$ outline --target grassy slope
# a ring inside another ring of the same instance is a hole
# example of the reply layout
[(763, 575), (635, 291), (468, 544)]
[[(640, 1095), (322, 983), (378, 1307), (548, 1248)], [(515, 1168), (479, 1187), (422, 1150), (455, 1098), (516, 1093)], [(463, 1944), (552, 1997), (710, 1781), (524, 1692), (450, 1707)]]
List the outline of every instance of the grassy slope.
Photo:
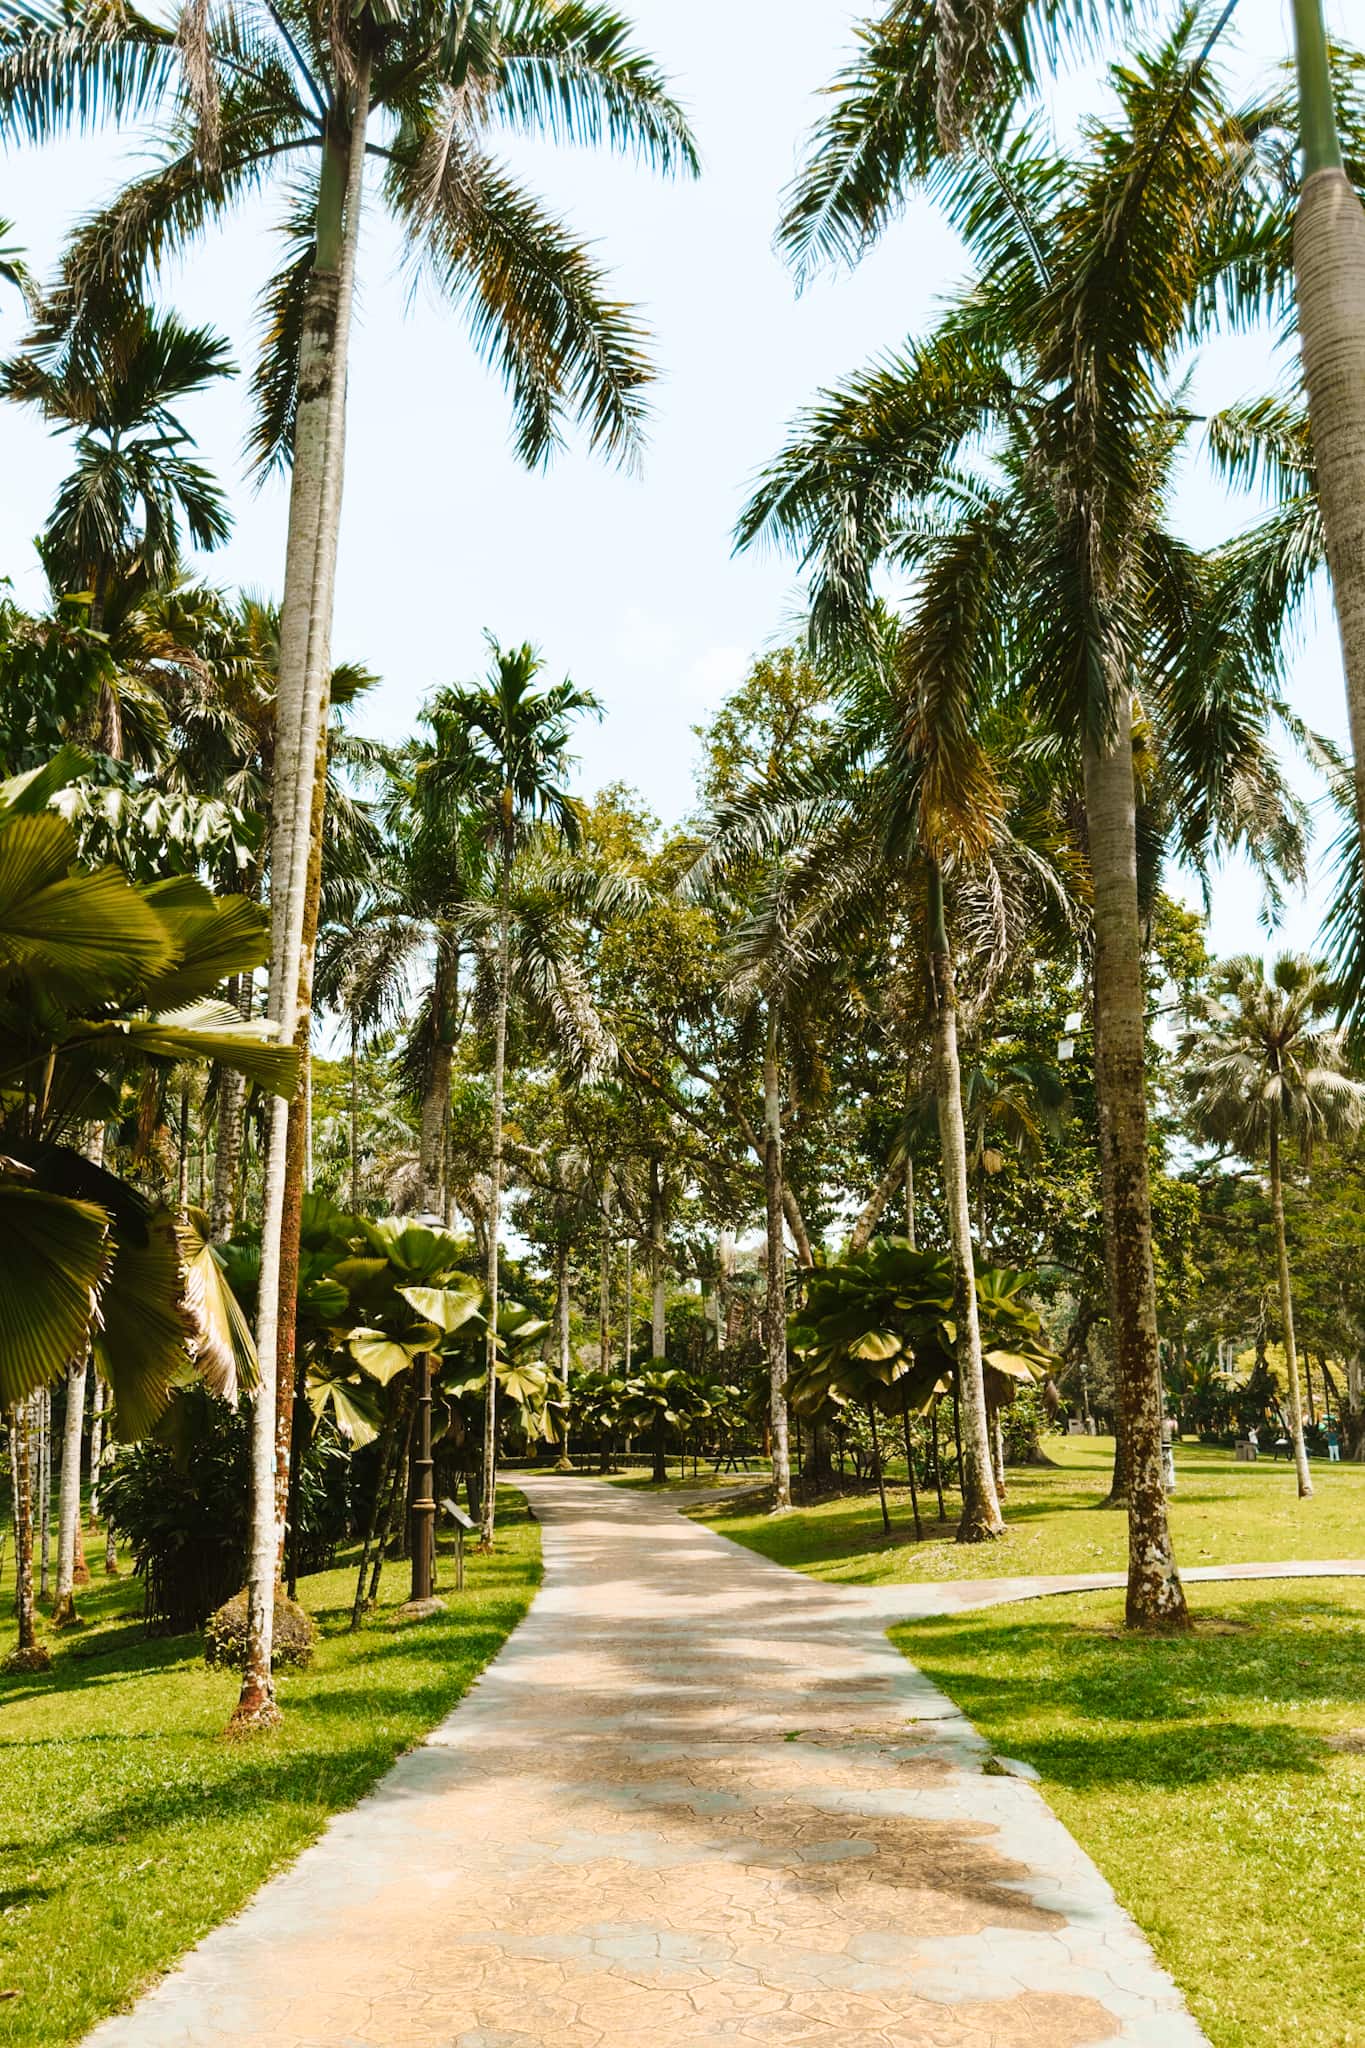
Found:
[[(709, 1506), (694, 1511), (723, 1533), (779, 1562), (825, 1580), (870, 1583), (1118, 1570), (1127, 1566), (1125, 1517), (1095, 1505), (1109, 1485), (1112, 1441), (1066, 1438), (1047, 1442), (1058, 1467), (1008, 1471), (1007, 1538), (994, 1545), (957, 1546), (949, 1526), (915, 1544), (906, 1490), (892, 1490), (893, 1537), (884, 1537), (875, 1494), (832, 1499), (782, 1518)], [(1313, 1462), (1315, 1497), (1299, 1503), (1291, 1469), (1281, 1464), (1237, 1465), (1230, 1452), (1180, 1445), (1173, 1522), (1178, 1557), (1186, 1564), (1365, 1557), (1365, 1466)]]
[(1303, 1587), (1209, 1586), (1192, 1589), (1192, 1604), (1206, 1626), (1190, 1640), (1153, 1642), (1123, 1637), (1119, 1599), (1111, 1593), (1050, 1600), (899, 1628), (892, 1640), (963, 1707), (999, 1751), (1035, 1763), (1052, 1806), (1104, 1871), (1184, 1990), (1215, 2048), (1360, 2048), (1365, 2042), (1365, 1955), (1357, 1936), (1365, 1884), (1365, 1754), (1333, 1753), (1322, 1736), (1365, 1725), (1365, 1584), (1330, 1580)]
[[(0, 1992), (20, 1994), (0, 2001), (0, 2043), (53, 2048), (76, 2040), (243, 1902), (447, 1713), (525, 1613), (539, 1578), (539, 1536), (518, 1495), (508, 1495), (496, 1554), (468, 1559), (467, 1592), (445, 1614), (418, 1624), (397, 1619), (393, 1610), (406, 1591), (406, 1566), (389, 1566), (382, 1605), (354, 1637), (347, 1632), (355, 1566), (302, 1580), (300, 1594), (319, 1622), (321, 1639), (311, 1668), (279, 1681), (286, 1728), (275, 1738), (232, 1746), (219, 1739), (238, 1689), (236, 1675), (206, 1670), (198, 1637), (146, 1642), (139, 1627), (140, 1585), (99, 1580), (80, 1600), (88, 1626), (57, 1639), (55, 1672), (45, 1680), (0, 1679)], [(439, 1576), (448, 1591), (454, 1568), (444, 1560)]]

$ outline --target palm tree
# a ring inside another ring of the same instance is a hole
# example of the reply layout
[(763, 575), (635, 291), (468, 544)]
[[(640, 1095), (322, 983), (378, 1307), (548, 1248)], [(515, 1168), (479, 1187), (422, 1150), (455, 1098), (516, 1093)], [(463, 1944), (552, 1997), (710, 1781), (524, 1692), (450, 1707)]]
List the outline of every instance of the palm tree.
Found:
[[(533, 464), (552, 453), (567, 413), (580, 419), (595, 447), (630, 458), (638, 447), (648, 369), (638, 324), (608, 292), (589, 252), (496, 161), (489, 139), (498, 128), (635, 152), (665, 171), (697, 168), (688, 126), (653, 63), (630, 47), (624, 22), (603, 7), (531, 0), (479, 0), (456, 11), (370, 0), (344, 15), (318, 0), (257, 16), (192, 0), (168, 23), (87, 2), (57, 17), (39, 0), (22, 0), (0, 40), (0, 134), (40, 142), (72, 125), (162, 116), (167, 155), (80, 226), (67, 253), (63, 285), (73, 318), (180, 249), (273, 175), (283, 175), (288, 259), (265, 290), (267, 321), (254, 442), (261, 466), (293, 465), (280, 634), (271, 866), (274, 909), (268, 1013), (291, 1045), (307, 998), (309, 865), (324, 806), (313, 801), (328, 707), (329, 650), (344, 461), (347, 362), (366, 158), (384, 164), (383, 194), (417, 270), (469, 314), (474, 340), (513, 389), (519, 454)], [(275, 1395), (281, 1263), (289, 1169), (286, 1102), (270, 1107), (259, 1336), (262, 1382), (256, 1445), (247, 1661), (236, 1725), (269, 1726), (278, 1718), (270, 1675), (273, 1563), (279, 1548), (265, 1475), (276, 1451), (263, 1418)]]
[[(1093, 46), (1105, 28), (1126, 28), (1143, 12), (1139, 0), (926, 0), (889, 0), (881, 15), (861, 28), (858, 53), (839, 75), (788, 200), (781, 228), (783, 246), (802, 271), (823, 257), (855, 261), (919, 183), (933, 183), (947, 160), (966, 145), (988, 163), (1006, 146), (1021, 107), (1064, 53)], [(1292, 0), (1297, 96), (1276, 113), (1299, 147), (1285, 152), (1284, 175), (1295, 201), (1291, 252), (1287, 232), (1248, 236), (1249, 270), (1263, 274), (1254, 294), (1277, 301), (1298, 327), (1311, 418), (1317, 482), (1343, 654), (1354, 756), (1357, 833), (1365, 850), (1365, 214), (1360, 195), (1365, 178), (1355, 89), (1328, 42), (1322, 0)], [(1199, 14), (1187, 8), (1186, 21), (1199, 29), (1185, 62), (1191, 95), (1236, 5), (1210, 2)]]
[(568, 682), (535, 688), (544, 663), (529, 643), (506, 651), (490, 638), (492, 665), (485, 685), (442, 691), (430, 714), (442, 765), (430, 775), (434, 785), (457, 779), (481, 825), (495, 863), (496, 915), (496, 973), (487, 1284), (489, 1323), (484, 1453), (485, 1473), (481, 1542), (489, 1547), (494, 1535), (497, 1387), (494, 1358), (498, 1303), (507, 1039), (512, 977), (512, 872), (518, 850), (536, 825), (547, 825), (567, 849), (576, 849), (581, 837), (580, 809), (563, 784), (572, 719), (600, 710), (596, 698)]
[[(231, 527), (222, 493), (208, 470), (185, 451), (190, 438), (176, 411), (183, 400), (234, 371), (225, 340), (206, 328), (192, 328), (140, 305), (114, 302), (98, 320), (73, 331), (51, 312), (41, 319), (24, 352), (0, 368), (0, 395), (37, 408), (58, 431), (75, 435), (75, 463), (59, 490), (43, 536), (43, 556), (53, 584), (61, 593), (89, 592), (91, 625), (101, 631), (116, 589), (125, 608), (129, 599), (168, 584), (179, 571), (183, 534), (198, 548), (211, 549), (226, 539)], [(104, 752), (121, 759), (124, 750), (118, 696), (106, 687), (100, 702), (100, 742)]]
[(1322, 968), (1303, 955), (1282, 954), (1267, 977), (1263, 963), (1251, 955), (1234, 958), (1219, 971), (1213, 991), (1197, 1003), (1197, 1023), (1182, 1044), (1183, 1080), (1194, 1126), (1201, 1138), (1249, 1157), (1267, 1157), (1291, 1426), (1300, 1498), (1313, 1493), (1305, 1444), (1284, 1207), (1282, 1152), (1284, 1141), (1297, 1139), (1305, 1168), (1310, 1162), (1315, 1141), (1348, 1135), (1365, 1122), (1365, 1084), (1346, 1073), (1345, 1036), (1335, 1020), (1337, 990)]
[[(1129, 1471), (1131, 1625), (1182, 1628), (1187, 1616), (1169, 1538), (1160, 1452), (1161, 1393), (1152, 1272), (1135, 743), (1157, 717), (1171, 821), (1192, 852), (1221, 834), (1273, 853), (1284, 850), (1282, 787), (1265, 743), (1256, 649), (1210, 635), (1209, 568), (1167, 532), (1163, 509), (1187, 411), (1160, 384), (1187, 338), (1194, 307), (1225, 256), (1227, 170), (1248, 132), (1225, 111), (1207, 68), (1192, 75), (1187, 21), (1165, 47), (1116, 74), (1119, 120), (1089, 132), (1083, 157), (1061, 160), (1025, 132), (1005, 159), (965, 158), (940, 177), (981, 272), (932, 336), (823, 397), (761, 484), (740, 529), (743, 539), (768, 531), (801, 547), (814, 574), (813, 616), (819, 630), (863, 615), (875, 561), (916, 561), (946, 521), (960, 574), (956, 605), (945, 621), (944, 698), (929, 715), (952, 720), (962, 685), (1007, 620), (1003, 657), (1029, 714), (1052, 727), (1055, 769), (1080, 784), (1094, 901), (1094, 993), (1109, 1271)], [(811, 213), (805, 239), (853, 237), (854, 207), (831, 187), (832, 229)], [(859, 227), (869, 235), (886, 219), (895, 178)], [(985, 441), (994, 461), (973, 466), (972, 452)]]
[[(820, 753), (785, 782), (776, 775), (720, 810), (710, 859), (755, 846), (786, 853), (742, 940), (749, 972), (766, 973), (780, 988), (827, 975), (829, 961), (900, 904), (909, 912), (895, 952), (906, 990), (923, 977), (934, 1039), (934, 1097), (953, 1257), (960, 1379), (966, 1425), (961, 1542), (987, 1541), (1004, 1531), (992, 1466), (971, 1234), (969, 1169), (958, 1044), (959, 964), (968, 958), (983, 996), (1044, 923), (1067, 923), (1067, 855), (1048, 805), (1029, 787), (1017, 736), (992, 723), (988, 695), (997, 678), (970, 636), (960, 633), (962, 584), (957, 549), (946, 541), (927, 562), (907, 620), (873, 617), (866, 649), (836, 672), (837, 718)], [(958, 678), (967, 698), (959, 716), (936, 720), (932, 707), (946, 700), (958, 647), (976, 675)]]

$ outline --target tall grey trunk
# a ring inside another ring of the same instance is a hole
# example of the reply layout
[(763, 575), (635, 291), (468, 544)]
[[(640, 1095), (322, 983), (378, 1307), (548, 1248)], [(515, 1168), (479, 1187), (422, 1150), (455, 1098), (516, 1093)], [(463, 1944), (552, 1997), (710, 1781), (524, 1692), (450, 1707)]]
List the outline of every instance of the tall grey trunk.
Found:
[[(210, 1211), (210, 1236), (213, 1243), (222, 1244), (232, 1236), (236, 1219), (237, 1196), (245, 1133), (246, 1078), (236, 1071), (219, 1070), (217, 1127)], [(250, 1019), (254, 1005), (254, 977), (248, 972), (230, 983), (230, 997), (244, 1018)]]
[(40, 1400), (36, 1394), (19, 1403), (14, 1410), (11, 1432), (11, 1452), (15, 1523), (15, 1601), (18, 1626), (18, 1644), (9, 1667), (24, 1670), (46, 1669), (51, 1658), (38, 1638), (34, 1589), (34, 1434)]
[(724, 1228), (718, 1233), (717, 1248), (717, 1283), (715, 1299), (715, 1323), (717, 1352), (724, 1352), (728, 1342), (728, 1301), (734, 1266), (735, 1239), (733, 1231)]
[(101, 1376), (96, 1372), (93, 1392), (90, 1452), (89, 1525), (93, 1532), (98, 1526), (106, 1396), (105, 1384)]
[[(300, 993), (305, 984), (304, 934), (320, 740), (327, 724), (330, 640), (344, 463), (346, 381), (369, 98), (369, 63), (361, 71), (348, 136), (329, 130), (322, 152), (315, 257), (303, 309), (288, 532), (280, 623), (271, 842), (271, 952), (268, 1012), (284, 1045), (306, 1038), (308, 1017), (300, 1015)], [(272, 1675), (274, 1597), (280, 1554), (277, 1502), (277, 1378), (282, 1240), (287, 1189), (289, 1100), (275, 1096), (270, 1103), (264, 1180), (257, 1341), (259, 1372), (252, 1431), (252, 1506), (249, 1541), (247, 1638), (242, 1688), (231, 1726), (239, 1733), (279, 1722)]]
[(350, 1206), (353, 1214), (359, 1214), (360, 1205), (359, 1089), (359, 1026), (353, 1019), (350, 1031), (349, 1066), (349, 1129), (348, 1133)]
[(651, 1334), (652, 1358), (662, 1361), (666, 1355), (666, 1285), (665, 1200), (663, 1182), (657, 1158), (650, 1159), (650, 1266), (651, 1288)]
[(38, 1474), (37, 1494), (40, 1521), (40, 1597), (45, 1600), (49, 1596), (51, 1575), (52, 1469), (51, 1446), (51, 1389), (45, 1388), (39, 1393)]
[(494, 1539), (497, 1447), (497, 1327), (499, 1296), (499, 1244), (503, 1171), (506, 1049), (510, 990), (510, 873), (512, 854), (510, 839), (503, 837), (499, 883), (498, 974), (492, 1113), (493, 1117), (488, 1224), (487, 1282), (488, 1309), (481, 1544), (490, 1548)]
[(569, 1405), (571, 1394), (571, 1310), (568, 1243), (561, 1239), (556, 1248), (555, 1350), (556, 1354), (556, 1373), (564, 1406), (558, 1469), (571, 1470)]
[(933, 997), (936, 1092), (945, 1200), (950, 1239), (962, 1422), (962, 1510), (957, 1541), (971, 1543), (999, 1538), (1004, 1529), (993, 1473), (971, 1235), (965, 1126), (962, 1108), (955, 975), (947, 928), (942, 875), (936, 863), (931, 863), (929, 883), (930, 970)]
[(1324, 527), (1345, 671), (1355, 773), (1357, 828), (1365, 851), (1365, 212), (1345, 169), (1336, 128), (1322, 0), (1294, 0), (1304, 174), (1294, 232), (1299, 330), (1312, 433), (1317, 493)]
[(1269, 1164), (1273, 1224), (1275, 1237), (1279, 1301), (1287, 1369), (1290, 1430), (1300, 1498), (1310, 1497), (1313, 1492), (1305, 1441), (1299, 1367), (1296, 1343), (1283, 1194), (1280, 1118), (1278, 1106), (1272, 1103), (1270, 1110), (1269, 1139)]
[(611, 1330), (613, 1239), (612, 1231), (615, 1188), (610, 1167), (604, 1170), (601, 1203), (599, 1282), (599, 1369), (604, 1373), (609, 1369)]
[(901, 1189), (903, 1180), (900, 1162), (892, 1160), (888, 1165), (869, 1199), (855, 1221), (848, 1245), (849, 1254), (855, 1256), (866, 1249), (888, 1209)]
[(61, 1456), (58, 1514), (58, 1543), (52, 1624), (59, 1627), (77, 1620), (74, 1593), (81, 1501), (81, 1461), (87, 1368), (85, 1356), (69, 1367), (66, 1384), (66, 1407)]
[(420, 1107), (419, 1138), (419, 1166), (422, 1185), (421, 1206), (430, 1213), (443, 1214), (445, 1202), (445, 1148), (453, 1054), (451, 1038), (452, 1020), (457, 994), (453, 983), (452, 962), (443, 947), (438, 957), (432, 996), (432, 1015), (435, 1037), (427, 1082)]
[(913, 1156), (907, 1152), (905, 1167), (904, 1207), (906, 1236), (908, 1244), (912, 1249), (916, 1248), (916, 1201)]
[(1087, 738), (1084, 756), (1085, 803), (1094, 899), (1096, 1069), (1102, 1148), (1108, 1147), (1103, 1175), (1115, 1349), (1128, 1494), (1129, 1536), (1127, 1618), (1130, 1628), (1177, 1630), (1190, 1626), (1169, 1529), (1161, 1441), (1162, 1395), (1155, 1312), (1145, 1067), (1143, 967), (1137, 884), (1137, 850), (1131, 699), (1126, 686), (1116, 691), (1112, 732), (1102, 744)]
[(764, 1109), (764, 1168), (767, 1256), (767, 1279), (764, 1322), (769, 1376), (769, 1404), (774, 1513), (787, 1512), (792, 1506), (787, 1393), (786, 1260), (782, 1196), (783, 1175), (780, 1066), (780, 1010), (771, 1000), (767, 1007), (763, 1069)]
[(633, 1237), (627, 1233), (625, 1245), (624, 1266), (624, 1369), (625, 1377), (629, 1379), (633, 1370), (634, 1311)]

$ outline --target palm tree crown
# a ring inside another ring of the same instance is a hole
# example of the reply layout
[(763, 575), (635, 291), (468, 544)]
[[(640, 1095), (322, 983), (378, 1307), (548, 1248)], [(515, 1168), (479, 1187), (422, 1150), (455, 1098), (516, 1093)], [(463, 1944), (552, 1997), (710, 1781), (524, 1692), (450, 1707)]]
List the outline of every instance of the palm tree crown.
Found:
[(666, 173), (697, 168), (688, 125), (653, 62), (630, 47), (628, 24), (612, 10), (583, 0), (473, 0), (473, 5), (333, 8), (317, 0), (187, 2), (166, 22), (125, 3), (54, 10), (39, 0), (18, 0), (0, 36), (0, 136), (39, 142), (72, 126), (155, 118), (168, 139), (162, 159), (81, 224), (68, 253), (65, 281), (71, 307), (96, 303), (164, 262), (272, 178), (279, 180), (286, 258), (267, 286), (253, 453), (265, 469), (289, 463), (309, 278), (313, 268), (332, 145), (351, 134), (358, 72), (367, 64), (372, 130), (365, 151), (382, 172), (384, 202), (400, 224), (412, 270), (465, 312), (474, 341), (513, 391), (518, 453), (539, 463), (559, 442), (564, 414), (578, 418), (593, 444), (629, 456), (637, 444), (648, 368), (638, 321), (610, 295), (590, 252), (496, 158), (494, 137), (529, 133), (635, 153)]
[(1255, 956), (1234, 957), (1219, 974), (1216, 987), (1198, 1006), (1198, 1021), (1184, 1042), (1185, 1082), (1196, 1126), (1205, 1137), (1246, 1157), (1264, 1156), (1274, 1128), (1297, 1141), (1307, 1157), (1316, 1141), (1345, 1135), (1365, 1121), (1365, 1084), (1348, 1073), (1345, 1036), (1336, 1019), (1337, 991), (1321, 966), (1301, 954), (1280, 955), (1268, 973)]
[(198, 549), (212, 549), (226, 539), (231, 527), (222, 493), (206, 467), (185, 453), (190, 438), (176, 411), (180, 401), (233, 371), (226, 341), (210, 329), (192, 327), (142, 306), (117, 305), (108, 318), (72, 331), (42, 320), (26, 351), (0, 368), (0, 395), (36, 408), (57, 430), (75, 434), (75, 466), (60, 488), (45, 533), (44, 552), (49, 572), (60, 589), (89, 589), (101, 613), (113, 582), (134, 580), (141, 590), (166, 584), (178, 571), (183, 530)]

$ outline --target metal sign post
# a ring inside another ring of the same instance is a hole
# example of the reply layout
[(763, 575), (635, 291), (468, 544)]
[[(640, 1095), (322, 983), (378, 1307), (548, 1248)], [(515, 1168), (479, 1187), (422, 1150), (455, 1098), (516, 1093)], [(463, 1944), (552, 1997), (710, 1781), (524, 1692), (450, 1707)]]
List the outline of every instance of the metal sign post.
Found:
[(456, 1590), (463, 1592), (465, 1583), (464, 1547), (466, 1534), (476, 1532), (478, 1524), (448, 1496), (441, 1500), (441, 1507), (456, 1527)]

